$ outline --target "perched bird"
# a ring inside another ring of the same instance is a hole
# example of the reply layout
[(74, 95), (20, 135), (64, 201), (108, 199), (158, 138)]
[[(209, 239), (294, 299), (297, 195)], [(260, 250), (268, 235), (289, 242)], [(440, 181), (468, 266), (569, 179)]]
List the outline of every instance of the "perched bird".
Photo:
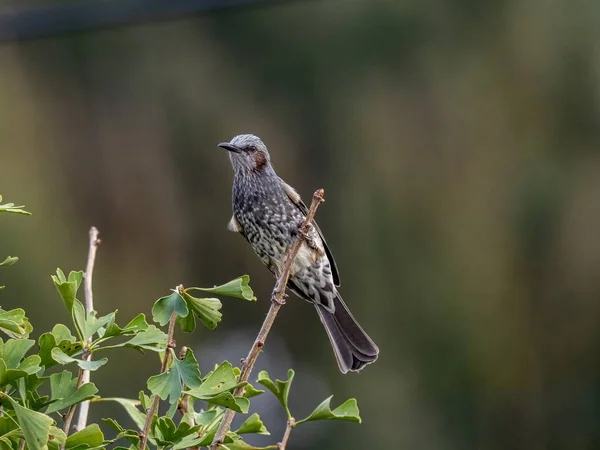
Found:
[[(232, 195), (233, 215), (228, 225), (229, 230), (240, 233), (251, 245), (257, 255), (277, 279), (281, 275), (288, 248), (293, 244), (306, 217), (307, 208), (296, 191), (279, 177), (271, 164), (270, 156), (266, 146), (258, 137), (251, 134), (235, 136), (231, 141), (217, 144), (228, 151), (234, 171)], [(361, 370), (364, 366), (375, 361), (378, 357), (379, 349), (354, 318), (345, 304), (336, 287), (340, 285), (340, 279), (334, 258), (317, 224), (313, 222), (306, 239), (302, 244), (292, 267), (288, 288), (298, 296), (314, 304), (332, 345), (339, 368), (342, 373)]]

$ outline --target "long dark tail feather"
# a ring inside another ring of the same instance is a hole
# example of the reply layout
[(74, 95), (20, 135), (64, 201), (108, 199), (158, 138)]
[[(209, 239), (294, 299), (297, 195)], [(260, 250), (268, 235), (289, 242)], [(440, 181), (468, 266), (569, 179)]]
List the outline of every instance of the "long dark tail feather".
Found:
[(341, 297), (338, 292), (335, 302), (335, 312), (331, 313), (321, 306), (317, 304), (315, 305), (330, 341), (340, 370), (343, 374), (349, 371), (359, 371), (365, 366), (375, 361), (378, 357), (379, 349), (354, 318)]

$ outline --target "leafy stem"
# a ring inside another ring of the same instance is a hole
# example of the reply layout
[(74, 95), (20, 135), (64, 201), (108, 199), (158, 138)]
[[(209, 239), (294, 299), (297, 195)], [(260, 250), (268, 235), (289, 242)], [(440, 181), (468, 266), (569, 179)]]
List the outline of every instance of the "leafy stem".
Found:
[[(166, 372), (172, 352), (173, 353), (172, 349), (175, 345), (173, 338), (176, 322), (178, 316), (177, 311), (173, 311), (170, 318), (167, 336), (167, 345), (163, 359), (160, 373)], [(155, 394), (150, 408), (147, 413), (142, 433), (141, 439), (140, 450), (145, 450), (149, 435), (151, 424), (155, 413), (156, 413), (160, 400), (159, 396)], [(184, 286), (179, 286), (178, 290), (180, 293)]]
[[(72, 420), (76, 410), (77, 404), (72, 404), (69, 408), (67, 413), (65, 417), (65, 423), (64, 421), (63, 431), (68, 435)], [(84, 370), (80, 368), (78, 374), (78, 376), (75, 390), (79, 390), (83, 384), (83, 376)], [(85, 349), (84, 351), (84, 355), (82, 359), (87, 358)], [(64, 450), (65, 444), (61, 445), (61, 450)]]

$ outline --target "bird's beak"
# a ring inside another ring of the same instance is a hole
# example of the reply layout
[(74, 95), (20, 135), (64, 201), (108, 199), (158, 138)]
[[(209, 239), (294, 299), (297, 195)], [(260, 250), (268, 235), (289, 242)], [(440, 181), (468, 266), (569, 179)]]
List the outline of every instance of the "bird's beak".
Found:
[(237, 153), (241, 153), (241, 150), (228, 142), (222, 142), (218, 144), (218, 146), (231, 152)]

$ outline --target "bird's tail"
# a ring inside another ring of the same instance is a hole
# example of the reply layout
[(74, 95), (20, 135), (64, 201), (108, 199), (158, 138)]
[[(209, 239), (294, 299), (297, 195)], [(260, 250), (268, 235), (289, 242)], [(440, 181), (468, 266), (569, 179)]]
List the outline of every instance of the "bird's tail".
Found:
[(342, 373), (346, 373), (349, 371), (360, 371), (364, 366), (373, 362), (378, 358), (379, 350), (373, 341), (361, 327), (351, 313), (338, 293), (334, 301), (335, 309), (334, 313), (329, 312), (323, 307), (318, 304), (316, 306), (320, 318), (325, 328), (333, 349), (339, 368)]

